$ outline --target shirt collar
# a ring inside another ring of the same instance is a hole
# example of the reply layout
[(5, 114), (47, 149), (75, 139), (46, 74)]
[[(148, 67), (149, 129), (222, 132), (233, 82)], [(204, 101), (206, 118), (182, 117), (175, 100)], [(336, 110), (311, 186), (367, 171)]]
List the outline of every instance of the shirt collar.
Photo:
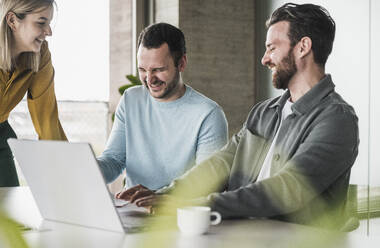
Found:
[[(293, 113), (299, 114), (303, 114), (307, 112), (314, 107), (327, 95), (334, 90), (335, 86), (331, 78), (331, 74), (326, 74), (317, 84), (304, 95), (293, 104), (292, 107)], [(271, 108), (279, 106), (284, 106), (285, 102), (290, 96), (289, 90), (286, 90), (282, 96), (275, 102), (269, 107)]]
[(290, 93), (289, 90), (286, 90), (278, 99), (278, 100), (274, 102), (274, 103), (269, 106), (269, 108), (280, 107), (280, 106), (284, 106), (286, 102), (289, 98), (290, 97)]
[[(192, 88), (186, 84), (184, 84), (185, 88), (185, 91), (184, 95), (177, 99), (172, 101), (167, 102), (163, 102), (159, 101), (152, 96), (151, 96), (149, 92), (146, 94), (149, 94), (149, 96), (153, 104), (160, 107), (161, 108), (169, 108), (178, 107), (178, 105), (182, 104), (187, 101), (188, 101), (188, 99), (192, 93)], [(146, 87), (144, 87), (147, 91)]]

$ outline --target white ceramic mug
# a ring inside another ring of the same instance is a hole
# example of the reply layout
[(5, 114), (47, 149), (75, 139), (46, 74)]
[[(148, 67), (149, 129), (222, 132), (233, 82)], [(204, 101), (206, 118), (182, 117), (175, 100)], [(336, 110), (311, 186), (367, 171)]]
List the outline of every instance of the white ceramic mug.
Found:
[[(189, 207), (177, 208), (177, 225), (181, 232), (187, 235), (197, 235), (205, 233), (209, 230), (209, 225), (218, 225), (221, 221), (221, 217), (220, 213), (212, 211), (210, 207), (196, 206), (191, 206)], [(212, 215), (216, 218), (211, 221)]]

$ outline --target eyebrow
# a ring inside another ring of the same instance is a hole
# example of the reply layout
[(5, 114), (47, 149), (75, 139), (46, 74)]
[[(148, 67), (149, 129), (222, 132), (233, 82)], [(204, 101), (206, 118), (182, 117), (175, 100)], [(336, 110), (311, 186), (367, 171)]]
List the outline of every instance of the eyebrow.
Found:
[(44, 17), (39, 17), (39, 19), (44, 19), (42, 20), (48, 21), (48, 18)]
[[(161, 69), (165, 69), (168, 67), (166, 66), (162, 66), (160, 67), (156, 67), (150, 68), (153, 70)], [(138, 66), (139, 69), (144, 69), (145, 71), (145, 68), (141, 66)]]
[(162, 66), (160, 67), (156, 67), (152, 69), (165, 69), (166, 67), (167, 66)]

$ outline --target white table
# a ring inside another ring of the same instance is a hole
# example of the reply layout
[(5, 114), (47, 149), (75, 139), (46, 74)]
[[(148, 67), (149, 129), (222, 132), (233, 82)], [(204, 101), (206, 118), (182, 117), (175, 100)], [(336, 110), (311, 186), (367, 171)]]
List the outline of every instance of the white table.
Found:
[(183, 236), (175, 229), (129, 234), (118, 233), (50, 221), (42, 220), (28, 187), (16, 187), (12, 188), (0, 188), (0, 204), (8, 215), (18, 221), (31, 226), (39, 226), (42, 222), (43, 230), (39, 231), (27, 231), (22, 234), (30, 247), (146, 247), (182, 247), (189, 248), (230, 247), (234, 248), (241, 247), (330, 247), (338, 248), (342, 247), (346, 248), (355, 247), (379, 247), (380, 237), (369, 237), (352, 234), (330, 232), (315, 228), (294, 224), (277, 221), (261, 219), (229, 220), (224, 220), (220, 225), (212, 226), (210, 232), (205, 235), (190, 237)]

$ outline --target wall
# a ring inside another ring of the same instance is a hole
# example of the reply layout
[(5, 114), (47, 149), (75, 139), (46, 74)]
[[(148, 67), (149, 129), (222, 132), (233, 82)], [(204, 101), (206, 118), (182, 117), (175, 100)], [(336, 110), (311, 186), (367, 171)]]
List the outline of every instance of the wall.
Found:
[(132, 60), (134, 56), (132, 52), (132, 0), (113, 0), (109, 2), (110, 6), (110, 71), (109, 98), (110, 112), (114, 111), (121, 97), (118, 91), (119, 86), (129, 83), (124, 76), (132, 73)]
[(255, 100), (254, 81), (254, 70), (255, 64), (254, 57), (254, 10), (255, 2), (251, 0), (211, 0), (203, 1), (197, 0), (177, 1), (171, 0), (162, 5), (160, 1), (156, 0), (155, 21), (163, 21), (175, 25), (177, 20), (177, 14), (172, 11), (178, 9), (178, 27), (184, 32), (187, 44), (187, 51), (188, 65), (183, 75), (184, 81), (194, 88), (215, 101), (223, 107), (229, 123), (230, 136), (239, 130)]
[(380, 67), (380, 48), (378, 44), (380, 44), (380, 18), (379, 14), (380, 8), (380, 1), (373, 1), (375, 0), (371, 1), (370, 9), (371, 27), (370, 25), (371, 34), (371, 42), (368, 51), (370, 55), (370, 88), (368, 92), (368, 97), (370, 100), (370, 129), (369, 133), (370, 141), (370, 149), (369, 153), (370, 159), (370, 184), (373, 186), (380, 186), (380, 158), (377, 153), (380, 146), (380, 129), (378, 128), (380, 125), (380, 98), (377, 96), (380, 91), (380, 75), (378, 70)]
[(153, 0), (154, 2), (154, 9), (155, 7), (154, 16), (154, 20), (156, 23), (161, 22), (165, 22), (173, 25), (177, 27), (178, 27), (179, 23), (179, 0)]

